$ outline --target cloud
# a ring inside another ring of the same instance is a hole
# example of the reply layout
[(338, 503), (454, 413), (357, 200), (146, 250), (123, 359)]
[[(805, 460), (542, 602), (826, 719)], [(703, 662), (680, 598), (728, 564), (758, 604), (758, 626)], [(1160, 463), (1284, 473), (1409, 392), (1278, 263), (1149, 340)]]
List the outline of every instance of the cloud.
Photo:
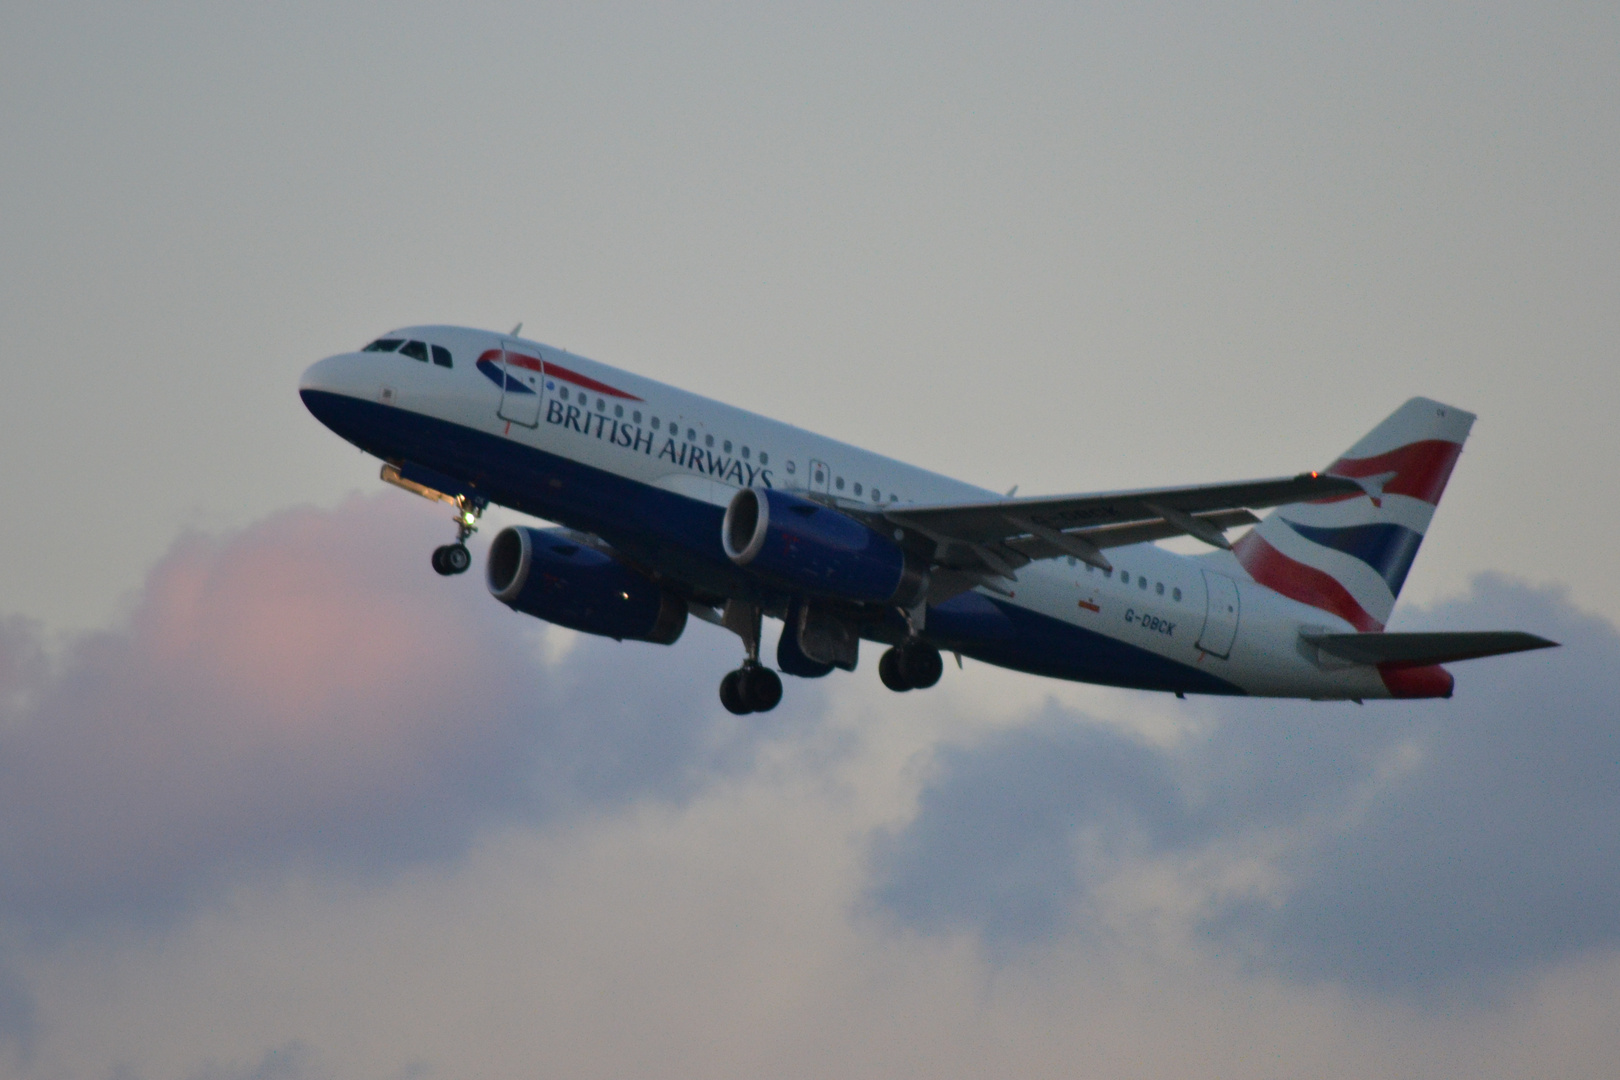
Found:
[(1047, 941), (1076, 927), (1076, 914), (1131, 859), (1203, 868), (1266, 842), (1269, 887), (1234, 893), (1207, 889), (1193, 926), (1206, 941), (1241, 948), (1256, 964), (1302, 979), (1338, 982), (1361, 990), (1419, 997), (1484, 987), (1620, 942), (1620, 733), (1613, 703), (1620, 695), (1620, 636), (1612, 625), (1577, 611), (1563, 595), (1488, 576), (1477, 580), (1471, 596), (1418, 615), (1416, 622), (1447, 627), (1528, 627), (1566, 644), (1555, 652), (1459, 665), (1457, 697), (1448, 702), (1335, 705), (1237, 700), (1213, 702), (1214, 732), (1163, 750), (1054, 707), (1028, 724), (940, 754), (914, 820), (874, 844), (872, 901), (895, 920), (926, 932), (969, 931), (996, 947)]
[(717, 677), (732, 661), (717, 633), (694, 632), (678, 649), (585, 638), (555, 665), (541, 663), (536, 633), (543, 624), (511, 612), (483, 594), (477, 574), (446, 581), (428, 571), (424, 552), (442, 539), (436, 516), (390, 492), (327, 510), (283, 512), (228, 538), (184, 538), (153, 571), (123, 627), (78, 639), (50, 663), (35, 628), (12, 621), (0, 632), (0, 920), (39, 937), (106, 920), (139, 921), (171, 917), (240, 875), (311, 861), (371, 875), (460, 854), (482, 828), (502, 822), (541, 822), (645, 797), (682, 800), (712, 776), (744, 764), (766, 724), (740, 722), (717, 709), (710, 680), (691, 677), (708, 666)]
[[(938, 779), (924, 788), (915, 820), (902, 830), (878, 837), (874, 902), (911, 925), (932, 932), (976, 931), (997, 949), (1053, 937), (1069, 927), (1073, 905), (1127, 849), (1143, 843), (1160, 846), (1182, 843), (1186, 823), (1170, 762), (1153, 749), (1098, 726), (1078, 723), (1052, 705), (1029, 725), (995, 734), (973, 747), (949, 747), (939, 752)], [(1090, 857), (1077, 860), (1075, 850), (1084, 833)]]

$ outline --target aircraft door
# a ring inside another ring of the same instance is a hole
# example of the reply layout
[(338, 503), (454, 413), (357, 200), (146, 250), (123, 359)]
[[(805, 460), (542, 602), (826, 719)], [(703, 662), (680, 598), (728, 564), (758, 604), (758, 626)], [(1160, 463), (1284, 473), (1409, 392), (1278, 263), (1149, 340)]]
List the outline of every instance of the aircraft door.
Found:
[(831, 471), (824, 462), (812, 459), (809, 463), (809, 484), (811, 492), (830, 493)]
[(537, 350), (521, 345), (517, 341), (502, 340), (501, 368), (505, 377), (498, 416), (511, 422), (529, 427), (537, 427), (545, 396), (543, 365)]
[(1226, 576), (1206, 570), (1203, 574), (1206, 585), (1206, 618), (1196, 645), (1205, 652), (1223, 659), (1229, 656), (1237, 632), (1240, 613), (1240, 598), (1236, 582)]

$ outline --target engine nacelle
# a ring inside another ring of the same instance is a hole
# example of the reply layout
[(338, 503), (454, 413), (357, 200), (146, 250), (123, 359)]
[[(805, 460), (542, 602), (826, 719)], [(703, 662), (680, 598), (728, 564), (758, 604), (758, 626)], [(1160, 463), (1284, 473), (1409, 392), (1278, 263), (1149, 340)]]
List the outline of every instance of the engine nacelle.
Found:
[(688, 614), (687, 604), (648, 578), (598, 550), (570, 540), (564, 530), (508, 527), (494, 537), (487, 560), (487, 584), (492, 595), (513, 609), (575, 630), (614, 638), (672, 644), (683, 634)]
[(722, 527), (722, 545), (730, 560), (798, 593), (859, 602), (913, 604), (926, 593), (928, 581), (925, 569), (917, 567), (897, 543), (852, 516), (786, 492), (763, 488), (745, 488), (737, 492), (729, 504)]

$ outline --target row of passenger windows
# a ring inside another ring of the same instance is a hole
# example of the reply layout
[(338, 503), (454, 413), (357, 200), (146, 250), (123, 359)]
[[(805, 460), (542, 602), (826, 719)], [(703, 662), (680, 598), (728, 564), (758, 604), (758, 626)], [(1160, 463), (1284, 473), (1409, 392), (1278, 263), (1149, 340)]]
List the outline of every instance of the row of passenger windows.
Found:
[[(567, 387), (556, 388), (561, 401), (574, 400), (586, 407), (590, 407), (590, 396), (583, 390), (571, 390)], [(681, 430), (678, 422), (670, 421), (667, 429), (671, 438), (681, 438)], [(736, 449), (742, 459), (753, 460), (753, 454), (751, 447), (744, 445)], [(613, 412), (615, 419), (625, 419), (626, 409), (622, 404), (614, 404)], [(664, 427), (660, 418), (653, 416), (648, 421), (650, 429), (658, 431)], [(720, 441), (722, 452), (728, 454), (734, 451), (734, 443), (728, 439)], [(638, 410), (631, 410), (630, 422), (640, 425), (643, 421), (643, 414)], [(697, 442), (698, 434), (695, 428), (687, 427), (685, 437), (688, 442)], [(768, 452), (760, 450), (757, 461), (761, 466), (768, 465), (770, 460)], [(595, 400), (595, 407), (598, 412), (606, 412), (606, 400), (598, 396)], [(717, 441), (715, 435), (704, 435), (704, 442), (707, 447), (714, 448)], [(555, 388), (556, 383), (548, 383), (548, 388)], [(793, 468), (790, 462), (787, 471), (792, 472)]]
[(385, 338), (376, 340), (364, 347), (364, 352), (396, 352), (425, 363), (429, 361), (431, 350), (431, 359), (434, 364), (446, 368), (453, 367), (452, 355), (444, 346), (430, 344), (417, 340), (395, 339)]
[[(453, 366), (452, 356), (446, 348), (416, 340), (384, 338), (376, 340), (364, 347), (364, 352), (397, 352), (426, 363), (430, 356), (433, 363), (448, 368)], [(586, 407), (590, 407), (590, 396), (583, 390), (571, 390), (566, 386), (559, 387), (554, 382), (547, 385), (556, 390), (561, 401), (573, 400)], [(827, 483), (823, 465), (815, 463), (814, 485), (819, 488)], [(744, 445), (735, 448), (743, 460), (754, 460), (751, 447)], [(722, 439), (719, 444), (722, 453), (733, 453), (734, 445), (730, 439)], [(671, 437), (681, 438), (681, 428), (672, 420), (667, 426)], [(884, 499), (878, 487), (871, 487), (869, 497), (872, 502), (879, 503)], [(612, 411), (616, 419), (625, 419), (626, 408), (621, 404), (615, 404)], [(838, 492), (846, 490), (846, 479), (840, 476), (833, 479), (833, 485)], [(597, 412), (606, 412), (606, 398), (596, 396), (594, 404)], [(664, 427), (660, 418), (653, 415), (648, 422), (651, 429), (657, 431)], [(856, 497), (862, 497), (866, 490), (861, 482), (854, 482), (851, 489)], [(769, 453), (761, 450), (757, 458), (759, 466), (767, 466), (770, 461)], [(688, 427), (685, 431), (686, 441), (697, 442), (696, 428)], [(717, 440), (713, 434), (706, 434), (703, 443), (709, 448), (715, 448)], [(642, 411), (632, 410), (630, 418), (635, 425), (643, 422)], [(790, 475), (796, 474), (796, 463), (787, 461), (784, 470)], [(891, 503), (899, 502), (899, 496), (891, 493), (888, 498)]]
[[(1148, 579), (1140, 574), (1136, 574), (1134, 579), (1139, 588), (1144, 591), (1148, 590), (1150, 583)], [(1121, 583), (1129, 586), (1132, 582), (1132, 576), (1130, 572), (1123, 570), (1118, 570)], [(1182, 590), (1178, 587), (1172, 587), (1170, 593), (1173, 601), (1178, 602), (1182, 601)], [(1156, 594), (1162, 596), (1166, 594), (1166, 586), (1161, 582), (1153, 582), (1153, 587)], [(1067, 560), (1070, 567), (1077, 566), (1078, 560), (1071, 555)], [(1088, 563), (1086, 568), (1088, 573), (1097, 572), (1097, 568)], [(1113, 570), (1102, 571), (1104, 576), (1111, 579), (1114, 575)]]
[[(718, 439), (714, 434), (704, 434), (702, 443), (708, 448), (719, 446), (723, 454), (731, 454), (735, 450), (743, 460), (754, 460), (750, 445), (735, 447), (731, 439)], [(555, 389), (561, 401), (574, 401), (587, 408), (591, 407), (591, 395), (584, 391), (548, 382), (548, 389)], [(813, 487), (823, 490), (828, 481), (825, 466), (816, 462)], [(670, 420), (667, 429), (671, 437), (680, 438), (682, 433), (679, 423)], [(686, 427), (684, 435), (688, 442), (698, 442), (698, 433), (694, 427)], [(770, 461), (770, 454), (764, 450), (758, 452), (757, 461), (760, 466), (767, 466)], [(626, 409), (622, 404), (614, 404), (613, 414), (616, 419), (625, 419)], [(659, 417), (653, 416), (647, 421), (653, 431), (662, 430), (663, 424)], [(606, 412), (606, 399), (599, 396), (594, 399), (595, 411)], [(870, 488), (870, 500), (875, 503), (882, 502), (883, 496), (878, 488)], [(644, 420), (640, 410), (632, 410), (629, 418), (631, 422), (640, 425)], [(782, 465), (788, 475), (796, 475), (796, 462), (789, 460)], [(862, 497), (866, 490), (861, 482), (853, 482), (852, 489), (855, 496)], [(836, 477), (832, 485), (839, 491), (844, 491), (847, 485), (844, 477)], [(890, 503), (899, 502), (899, 496), (892, 493), (888, 496)]]
[[(743, 460), (753, 460), (752, 448), (747, 445), (735, 446), (731, 439), (718, 439), (714, 434), (704, 434), (702, 443), (709, 449), (718, 446), (725, 455), (736, 451)], [(561, 401), (573, 400), (588, 408), (591, 404), (591, 396), (583, 390), (571, 390), (566, 386), (558, 387), (555, 382), (549, 382), (548, 389), (555, 388)], [(819, 489), (827, 483), (826, 467), (815, 462), (814, 484)], [(679, 423), (670, 421), (667, 429), (671, 437), (680, 438), (682, 433)], [(758, 452), (757, 461), (760, 466), (767, 466), (770, 461), (770, 454), (764, 450)], [(622, 404), (614, 404), (613, 414), (616, 419), (625, 419), (626, 409)], [(661, 431), (663, 424), (659, 417), (653, 416), (647, 421), (653, 431)], [(688, 442), (698, 442), (698, 434), (695, 428), (686, 427), (685, 438)], [(639, 425), (644, 421), (641, 410), (632, 410), (629, 418), (631, 422)], [(606, 412), (606, 400), (599, 396), (593, 401), (597, 412)], [(883, 501), (880, 490), (874, 486), (870, 491), (870, 500), (875, 503)], [(862, 482), (854, 482), (852, 488), (854, 496), (861, 497), (865, 490)], [(783, 466), (787, 474), (796, 475), (796, 463), (790, 459)], [(835, 489), (842, 491), (846, 489), (846, 478), (838, 477), (833, 481)], [(899, 502), (899, 497), (891, 492), (889, 502)]]
[[(883, 498), (879, 488), (873, 487), (870, 491), (870, 498), (873, 503), (881, 502)], [(852, 490), (855, 497), (861, 497), (863, 493), (863, 485), (859, 482), (854, 482)], [(841, 477), (837, 477), (834, 482), (835, 488), (842, 491), (845, 487), (845, 480)], [(891, 493), (889, 497), (891, 502), (898, 502), (898, 496)]]

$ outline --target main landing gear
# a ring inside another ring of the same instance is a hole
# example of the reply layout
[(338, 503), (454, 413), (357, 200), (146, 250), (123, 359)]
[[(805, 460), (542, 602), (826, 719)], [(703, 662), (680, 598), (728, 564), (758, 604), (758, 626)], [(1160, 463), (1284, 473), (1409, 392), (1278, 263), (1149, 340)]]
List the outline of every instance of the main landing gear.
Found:
[(901, 692), (932, 687), (939, 681), (943, 671), (943, 660), (938, 650), (923, 640), (913, 637), (886, 651), (879, 661), (879, 676), (884, 685), (893, 691)]
[(734, 715), (771, 711), (780, 702), (783, 691), (781, 680), (776, 672), (762, 665), (759, 659), (762, 615), (758, 605), (728, 599), (722, 614), (722, 624), (741, 638), (746, 649), (746, 658), (739, 669), (730, 672), (722, 679), (719, 692), (722, 705)]
[(460, 495), (457, 499), (457, 513), (454, 519), (458, 534), (456, 542), (436, 548), (432, 554), (431, 565), (436, 572), (443, 576), (451, 576), (463, 573), (471, 566), (471, 556), (465, 542), (477, 529), (477, 523), (485, 504), (481, 499), (476, 501)]
[(780, 702), (783, 691), (782, 683), (776, 672), (751, 660), (738, 669), (730, 672), (721, 680), (719, 693), (722, 705), (734, 715), (771, 711)]

